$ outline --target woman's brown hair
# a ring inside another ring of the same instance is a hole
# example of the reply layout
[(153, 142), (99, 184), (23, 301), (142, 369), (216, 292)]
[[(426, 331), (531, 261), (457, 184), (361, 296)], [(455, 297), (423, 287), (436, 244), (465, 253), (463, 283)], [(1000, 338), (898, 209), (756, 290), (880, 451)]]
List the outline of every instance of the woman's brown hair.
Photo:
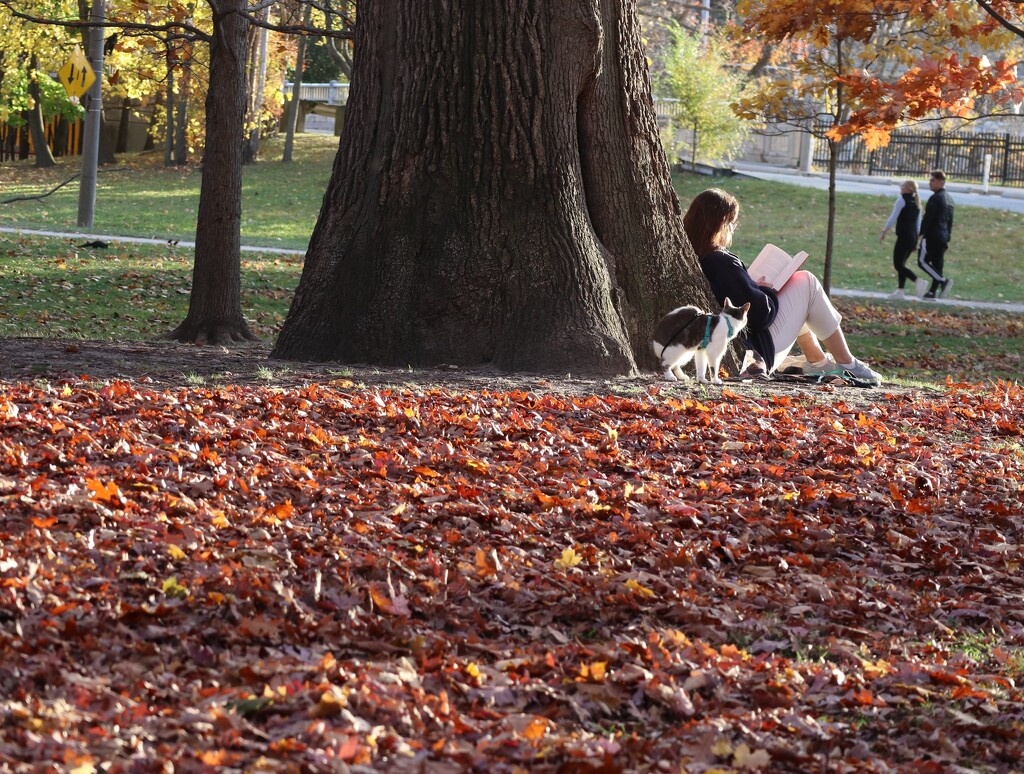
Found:
[(738, 218), (739, 204), (735, 197), (721, 189), (711, 187), (696, 196), (688, 207), (683, 219), (684, 230), (698, 258), (701, 258), (714, 250), (728, 246), (730, 242), (729, 227)]

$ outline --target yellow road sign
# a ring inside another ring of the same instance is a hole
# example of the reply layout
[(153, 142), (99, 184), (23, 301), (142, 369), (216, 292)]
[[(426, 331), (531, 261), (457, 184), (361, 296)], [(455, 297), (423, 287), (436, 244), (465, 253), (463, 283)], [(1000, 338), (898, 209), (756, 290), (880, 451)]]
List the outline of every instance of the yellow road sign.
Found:
[(70, 59), (58, 70), (58, 79), (64, 86), (69, 96), (74, 97), (80, 97), (86, 94), (96, 79), (95, 72), (77, 44)]

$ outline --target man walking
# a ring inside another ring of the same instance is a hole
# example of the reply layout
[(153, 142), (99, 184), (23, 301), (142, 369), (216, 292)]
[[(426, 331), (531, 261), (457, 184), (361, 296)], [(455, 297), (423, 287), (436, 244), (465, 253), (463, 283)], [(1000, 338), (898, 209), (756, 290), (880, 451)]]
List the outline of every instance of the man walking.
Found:
[(928, 300), (945, 296), (952, 284), (951, 280), (944, 276), (944, 256), (950, 241), (953, 224), (954, 202), (945, 189), (945, 173), (937, 168), (930, 173), (929, 188), (933, 193), (926, 203), (921, 223), (918, 254), (918, 265), (931, 279), (930, 287), (923, 297)]

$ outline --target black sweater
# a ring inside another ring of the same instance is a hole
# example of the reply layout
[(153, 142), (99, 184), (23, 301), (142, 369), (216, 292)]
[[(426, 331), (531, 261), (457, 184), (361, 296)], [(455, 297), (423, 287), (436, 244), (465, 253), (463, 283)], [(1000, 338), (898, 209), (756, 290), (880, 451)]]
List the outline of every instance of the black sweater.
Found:
[(724, 250), (715, 250), (700, 259), (701, 267), (719, 304), (727, 297), (734, 305), (751, 304), (745, 333), (746, 347), (755, 351), (763, 358), (769, 371), (774, 366), (775, 352), (774, 342), (768, 329), (778, 312), (778, 299), (774, 289), (758, 286), (738, 257), (732, 253)]
[(927, 242), (949, 243), (953, 226), (954, 203), (944, 187), (933, 193), (931, 197), (926, 202), (921, 224), (921, 234)]

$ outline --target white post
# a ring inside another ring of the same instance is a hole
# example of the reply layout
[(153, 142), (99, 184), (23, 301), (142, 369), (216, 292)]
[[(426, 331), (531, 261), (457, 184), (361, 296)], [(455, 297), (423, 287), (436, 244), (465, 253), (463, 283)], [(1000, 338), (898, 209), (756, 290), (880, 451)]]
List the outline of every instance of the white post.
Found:
[(809, 128), (800, 133), (799, 156), (799, 165), (800, 171), (807, 174), (811, 173), (813, 168), (814, 144), (814, 138)]
[(985, 154), (984, 158), (983, 173), (983, 191), (986, 195), (989, 191), (989, 184), (992, 158), (992, 154)]
[(77, 226), (92, 227), (94, 218), (98, 168), (99, 142), (101, 126), (104, 41), (105, 0), (93, 0), (90, 21), (97, 26), (89, 27), (89, 46), (90, 62), (95, 74), (95, 80), (88, 93), (89, 101), (83, 138), (81, 179), (80, 183)]

